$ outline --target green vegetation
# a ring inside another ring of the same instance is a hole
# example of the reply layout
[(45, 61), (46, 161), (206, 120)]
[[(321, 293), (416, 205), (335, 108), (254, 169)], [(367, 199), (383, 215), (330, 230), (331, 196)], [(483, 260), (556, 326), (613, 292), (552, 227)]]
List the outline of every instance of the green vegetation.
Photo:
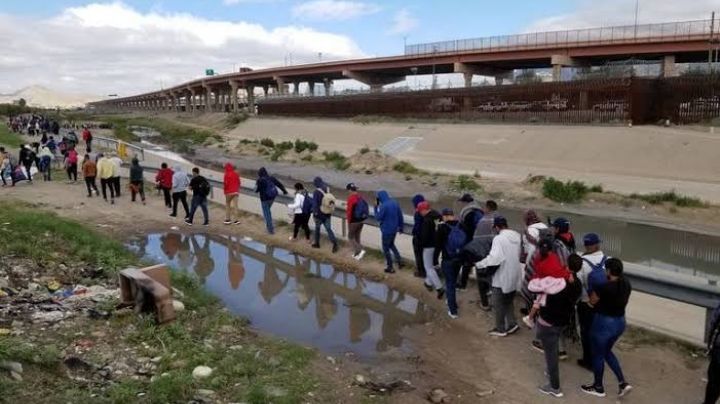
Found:
[(525, 181), (530, 184), (543, 183), (542, 190), (543, 196), (556, 202), (565, 203), (576, 203), (582, 201), (588, 193), (603, 193), (603, 187), (598, 184), (589, 186), (580, 181), (568, 181), (564, 183), (552, 177), (548, 178), (541, 176), (530, 177)]
[(233, 128), (249, 119), (249, 114), (244, 111), (242, 112), (229, 114), (225, 119), (225, 124), (227, 128)]
[(476, 181), (473, 177), (466, 175), (461, 175), (456, 178), (450, 181), (450, 189), (457, 192), (476, 192), (482, 190), (482, 186), (476, 182)]
[(327, 151), (322, 153), (325, 161), (332, 167), (337, 170), (342, 171), (346, 170), (350, 167), (350, 163), (345, 156), (340, 153), (336, 151), (328, 152)]
[(22, 144), (22, 140), (19, 135), (14, 133), (10, 130), (5, 123), (0, 123), (0, 145), (8, 146), (12, 148), (19, 148)]
[(368, 153), (369, 151), (370, 153), (370, 148), (367, 146), (363, 146), (359, 151), (359, 153), (363, 155)]
[(28, 107), (25, 105), (20, 105), (17, 103), (12, 104), (0, 104), (0, 116), (13, 116), (21, 114), (35, 111), (36, 109)]
[(701, 208), (709, 207), (707, 206), (709, 205), (698, 198), (681, 195), (677, 194), (673, 189), (673, 191), (648, 194), (637, 194), (635, 193), (630, 195), (631, 199), (641, 200), (652, 205), (658, 205), (668, 203), (678, 207)]
[(312, 141), (306, 141), (298, 139), (296, 139), (294, 143), (294, 149), (296, 153), (301, 153), (306, 150), (310, 151), (311, 152), (315, 152), (318, 148), (318, 144)]
[(416, 174), (418, 174), (422, 171), (416, 167), (412, 164), (408, 162), (404, 161), (400, 161), (393, 166), (393, 170), (394, 170), (400, 173), (411, 175)]
[(275, 146), (275, 144), (273, 140), (269, 138), (264, 138), (260, 140), (260, 144), (263, 146), (270, 148), (274, 148)]

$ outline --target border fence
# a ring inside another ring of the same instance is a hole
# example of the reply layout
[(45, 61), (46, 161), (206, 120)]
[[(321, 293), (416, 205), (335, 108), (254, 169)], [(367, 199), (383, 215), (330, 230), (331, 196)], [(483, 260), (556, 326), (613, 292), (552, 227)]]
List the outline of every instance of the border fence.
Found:
[(538, 83), (405, 92), (396, 92), (279, 99), (268, 98), (258, 101), (258, 114), (263, 115), (346, 117), (373, 115), (406, 118), (454, 119), (476, 121), (575, 124), (595, 123), (606, 124), (621, 124), (625, 123), (646, 124), (668, 119), (673, 123), (686, 124), (720, 117), (720, 77), (709, 75), (675, 77), (677, 78), (646, 78), (632, 77), (582, 80), (566, 82)]

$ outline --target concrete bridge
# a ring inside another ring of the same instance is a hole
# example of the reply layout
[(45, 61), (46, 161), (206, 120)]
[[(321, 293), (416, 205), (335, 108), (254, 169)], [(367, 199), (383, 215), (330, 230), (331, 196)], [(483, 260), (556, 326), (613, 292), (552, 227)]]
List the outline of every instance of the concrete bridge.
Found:
[(245, 106), (254, 106), (256, 94), (299, 95), (301, 83), (307, 83), (308, 95), (315, 95), (316, 84), (324, 87), (325, 95), (329, 95), (333, 82), (337, 80), (352, 79), (368, 85), (372, 91), (380, 92), (385, 85), (401, 82), (409, 76), (463, 73), (466, 87), (470, 87), (474, 75), (494, 77), (497, 85), (511, 78), (515, 69), (552, 68), (554, 80), (560, 80), (562, 69), (566, 67), (588, 68), (630, 58), (658, 62), (664, 77), (677, 75), (676, 63), (694, 63), (707, 62), (712, 49), (718, 47), (719, 22), (712, 19), (670, 23), (596, 28), (580, 30), (549, 32), (460, 40), (407, 46), (404, 55), (397, 56), (328, 62), (254, 70), (244, 69), (238, 72), (201, 78), (166, 89), (127, 97), (91, 103), (96, 110), (117, 111), (123, 110), (208, 111), (236, 111)]

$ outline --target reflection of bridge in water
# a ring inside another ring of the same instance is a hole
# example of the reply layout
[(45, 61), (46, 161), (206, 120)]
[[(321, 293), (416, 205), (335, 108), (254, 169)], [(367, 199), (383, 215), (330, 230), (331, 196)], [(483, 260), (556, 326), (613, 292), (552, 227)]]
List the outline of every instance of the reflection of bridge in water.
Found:
[[(379, 283), (365, 280), (354, 275), (280, 249), (252, 241), (248, 241), (217, 235), (168, 233), (161, 235), (152, 235), (134, 245), (141, 254), (163, 259), (184, 270), (192, 269), (209, 291), (219, 297), (232, 311), (249, 317), (258, 329), (304, 342), (326, 349), (339, 351), (354, 350), (360, 355), (403, 346), (402, 330), (407, 326), (425, 321), (429, 310), (419, 300)], [(220, 268), (227, 269), (227, 277), (222, 276)], [(253, 280), (257, 280), (257, 288), (252, 287)], [(340, 334), (347, 334), (347, 340)]]

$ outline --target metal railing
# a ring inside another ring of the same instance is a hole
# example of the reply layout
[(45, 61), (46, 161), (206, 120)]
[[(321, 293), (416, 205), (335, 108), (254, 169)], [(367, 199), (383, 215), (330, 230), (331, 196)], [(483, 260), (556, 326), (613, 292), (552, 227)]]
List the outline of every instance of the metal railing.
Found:
[(138, 156), (140, 160), (145, 160), (145, 149), (143, 148), (124, 141), (97, 136), (93, 136), (93, 142), (96, 147), (102, 147), (113, 150), (118, 153), (121, 158), (128, 157), (130, 152), (134, 152)]
[(561, 31), (543, 32), (465, 39), (419, 44), (412, 44), (405, 47), (405, 56), (451, 53), (458, 53), (472, 51), (484, 51), (517, 50), (537, 48), (560, 47), (596, 44), (643, 43), (659, 40), (683, 40), (699, 38), (705, 38), (710, 39), (711, 33), (712, 19), (654, 24), (631, 25)]

